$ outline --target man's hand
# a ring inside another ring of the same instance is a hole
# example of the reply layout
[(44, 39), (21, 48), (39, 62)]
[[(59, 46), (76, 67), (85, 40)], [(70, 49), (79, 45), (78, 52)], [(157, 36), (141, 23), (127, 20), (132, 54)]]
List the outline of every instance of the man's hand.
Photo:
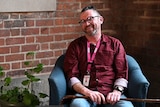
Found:
[(106, 102), (111, 104), (112, 105), (119, 101), (121, 96), (121, 92), (116, 90), (114, 90), (114, 91), (109, 93), (106, 98)]
[(97, 91), (93, 91), (87, 88), (80, 83), (77, 83), (73, 85), (73, 89), (77, 92), (82, 94), (90, 98), (91, 100), (92, 101), (97, 103), (98, 104), (103, 104), (101, 103), (105, 104), (106, 103), (105, 96), (101, 93)]
[(87, 96), (94, 102), (96, 102), (98, 104), (105, 104), (106, 103), (105, 100), (106, 102), (104, 95), (101, 93), (97, 91), (90, 91), (92, 90), (88, 91), (89, 92), (85, 95)]

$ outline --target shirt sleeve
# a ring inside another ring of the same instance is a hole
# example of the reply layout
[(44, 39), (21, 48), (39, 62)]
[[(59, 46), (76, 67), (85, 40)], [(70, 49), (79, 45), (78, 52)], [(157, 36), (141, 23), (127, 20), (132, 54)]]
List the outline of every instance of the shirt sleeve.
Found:
[(127, 88), (128, 81), (126, 79), (122, 78), (119, 78), (115, 81), (114, 86), (121, 86)]
[(78, 83), (82, 82), (76, 77), (72, 77), (69, 82), (71, 87), (75, 84)]
[[(70, 84), (70, 82), (72, 81), (70, 81), (72, 77), (78, 77), (79, 75), (78, 62), (75, 49), (76, 48), (76, 44), (75, 46), (74, 42), (71, 42), (71, 43), (68, 48), (65, 55), (64, 63), (63, 68), (64, 66), (64, 70), (67, 76), (67, 82), (68, 80)], [(74, 80), (73, 78), (72, 82), (73, 80)]]
[(126, 57), (126, 53), (124, 48), (121, 42), (119, 41), (117, 41), (117, 44), (119, 45), (116, 46), (117, 50), (115, 57), (115, 61), (114, 64), (115, 62), (116, 72), (116, 79), (114, 83), (114, 87), (116, 85), (124, 86), (122, 87), (127, 87), (128, 81), (128, 63)]

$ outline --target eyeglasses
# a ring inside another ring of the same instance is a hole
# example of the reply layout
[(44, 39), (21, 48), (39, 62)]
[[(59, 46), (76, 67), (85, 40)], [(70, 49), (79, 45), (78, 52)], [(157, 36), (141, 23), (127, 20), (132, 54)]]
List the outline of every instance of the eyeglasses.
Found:
[(88, 17), (88, 18), (84, 20), (84, 19), (79, 21), (79, 25), (80, 23), (81, 25), (87, 22), (91, 23), (95, 17), (100, 17), (98, 16), (92, 16)]

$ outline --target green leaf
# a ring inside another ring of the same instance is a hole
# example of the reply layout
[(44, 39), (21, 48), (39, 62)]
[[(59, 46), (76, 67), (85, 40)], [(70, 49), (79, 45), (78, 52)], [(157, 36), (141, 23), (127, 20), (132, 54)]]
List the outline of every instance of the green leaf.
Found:
[(0, 66), (0, 76), (4, 76), (3, 68)]
[(30, 93), (29, 94), (25, 94), (23, 100), (23, 102), (24, 104), (30, 106), (28, 107), (33, 107), (37, 105), (39, 105), (40, 101), (39, 103), (39, 100), (37, 96)]
[(0, 71), (0, 76), (4, 76), (4, 72)]
[(32, 96), (32, 102), (31, 107), (35, 107), (35, 106), (40, 104), (40, 102), (37, 96), (32, 94), (31, 98)]
[(25, 94), (29, 94), (30, 93), (28, 89), (26, 88), (25, 88), (22, 93)]
[(4, 71), (3, 70), (3, 67), (1, 65), (0, 67), (0, 72)]
[(30, 105), (32, 101), (31, 99), (32, 99), (30, 96), (30, 94), (25, 94), (27, 95), (24, 95), (23, 99), (23, 103), (26, 105)]
[(31, 81), (33, 82), (37, 82), (41, 80), (38, 78), (32, 78)]
[(30, 61), (26, 61), (25, 60), (24, 65), (28, 66), (30, 63)]
[(25, 55), (29, 56), (33, 56), (35, 53), (31, 51), (32, 52), (29, 52)]
[(32, 70), (36, 73), (40, 73), (43, 69), (43, 64), (38, 64), (37, 67), (36, 67)]
[(35, 76), (27, 72), (24, 74), (28, 77), (27, 78), (31, 79), (36, 77)]
[(48, 95), (43, 93), (39, 93), (39, 97), (41, 98), (45, 98), (49, 96)]
[(22, 83), (24, 86), (29, 85), (31, 81), (29, 80), (25, 80), (23, 81), (22, 82)]
[(4, 82), (4, 86), (9, 86), (9, 84), (10, 84), (12, 80), (11, 81), (11, 77), (6, 77), (4, 80), (5, 84)]
[(19, 99), (18, 101), (18, 96), (14, 96), (10, 97), (8, 101), (11, 103), (18, 103)]

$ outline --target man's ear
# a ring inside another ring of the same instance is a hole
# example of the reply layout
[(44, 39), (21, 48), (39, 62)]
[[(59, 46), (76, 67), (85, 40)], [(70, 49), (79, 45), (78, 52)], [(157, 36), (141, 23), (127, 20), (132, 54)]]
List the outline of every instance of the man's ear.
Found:
[(100, 17), (100, 23), (103, 24), (104, 20), (104, 19), (101, 15)]

